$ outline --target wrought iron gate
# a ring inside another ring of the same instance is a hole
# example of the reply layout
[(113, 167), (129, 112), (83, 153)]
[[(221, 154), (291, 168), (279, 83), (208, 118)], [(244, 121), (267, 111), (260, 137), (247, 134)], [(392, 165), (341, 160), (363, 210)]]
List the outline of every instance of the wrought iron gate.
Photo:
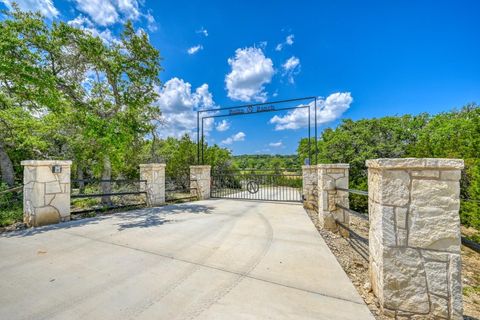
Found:
[(282, 169), (275, 169), (273, 170), (232, 170), (216, 172), (212, 172), (211, 198), (218, 198), (241, 199), (250, 200), (276, 201), (289, 202), (302, 202), (302, 173)]

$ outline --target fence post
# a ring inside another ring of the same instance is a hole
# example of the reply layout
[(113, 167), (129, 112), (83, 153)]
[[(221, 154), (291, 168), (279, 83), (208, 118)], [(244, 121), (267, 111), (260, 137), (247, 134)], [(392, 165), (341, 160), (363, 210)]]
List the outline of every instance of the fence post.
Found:
[(306, 165), (302, 167), (302, 173), (303, 179), (302, 184), (303, 204), (305, 208), (313, 210), (318, 213), (318, 190), (317, 186), (318, 182), (317, 171), (318, 170), (316, 165)]
[(370, 219), (369, 244), (370, 255), (369, 270), (373, 291), (379, 299), (382, 310), (387, 315), (399, 317), (418, 316), (432, 318), (462, 319), (462, 301), (460, 248), (461, 242), (459, 212), (459, 182), (464, 160), (450, 159), (382, 159), (368, 160), (369, 219)]
[(62, 222), (70, 220), (70, 185), (71, 167), (72, 161), (40, 160), (25, 160), (20, 163), (24, 167), (23, 208), (23, 213), (24, 221), (29, 227), (34, 226), (34, 227)]
[(196, 196), (199, 200), (210, 199), (211, 175), (211, 166), (207, 165), (195, 165), (190, 167), (190, 191), (192, 196)]
[(165, 204), (165, 170), (166, 164), (158, 163), (150, 163), (148, 164), (140, 164), (140, 180), (146, 180), (146, 183), (141, 181), (140, 186), (142, 191), (146, 191), (147, 195), (147, 206), (157, 206)]
[(318, 186), (318, 199), (319, 223), (322, 228), (335, 232), (339, 232), (342, 236), (349, 237), (349, 232), (345, 228), (339, 227), (338, 222), (347, 227), (349, 226), (349, 215), (348, 211), (338, 208), (335, 204), (339, 204), (349, 209), (349, 193), (345, 191), (336, 190), (336, 188), (341, 188), (348, 189), (349, 181), (349, 164), (317, 164)]

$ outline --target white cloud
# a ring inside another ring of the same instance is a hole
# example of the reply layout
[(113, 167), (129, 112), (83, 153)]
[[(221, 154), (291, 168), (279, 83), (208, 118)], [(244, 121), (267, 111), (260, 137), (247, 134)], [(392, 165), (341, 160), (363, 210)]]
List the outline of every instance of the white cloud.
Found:
[(208, 37), (209, 33), (208, 35), (208, 30), (207, 30), (203, 27), (199, 28), (201, 29), (194, 31), (198, 34), (201, 34), (205, 36), (206, 37)]
[(11, 11), (13, 3), (17, 3), (21, 10), (26, 11), (30, 11), (34, 12), (38, 11), (44, 16), (48, 18), (52, 18), (58, 16), (59, 12), (54, 5), (52, 0), (0, 0), (0, 2), (3, 2)]
[(139, 7), (138, 2), (135, 0), (115, 0), (119, 12), (123, 13), (124, 17), (128, 19), (135, 20), (140, 16)]
[(289, 82), (293, 84), (294, 82), (294, 76), (296, 76), (300, 71), (300, 61), (297, 57), (293, 56), (286, 60), (286, 62), (282, 65), (283, 71), (283, 75), (287, 77)]
[(300, 64), (300, 60), (297, 57), (293, 56), (286, 60), (286, 62), (281, 66), (285, 69), (283, 70), (289, 71), (294, 69)]
[(67, 22), (70, 25), (76, 28), (81, 29), (85, 31), (90, 33), (91, 35), (100, 37), (105, 43), (109, 44), (114, 43), (119, 41), (112, 33), (109, 29), (99, 30), (93, 23), (89, 18), (82, 15), (79, 15), (74, 19)]
[[(197, 126), (197, 112), (195, 111), (213, 107), (214, 103), (212, 95), (209, 91), (208, 84), (204, 84), (197, 88), (193, 93), (191, 84), (181, 79), (175, 77), (166, 82), (164, 86), (160, 91), (157, 103), (161, 110), (164, 123), (158, 130), (160, 136), (165, 137), (169, 136), (180, 137), (186, 133), (192, 136)], [(204, 129), (206, 134), (213, 128), (213, 118), (204, 120)]]
[(201, 45), (197, 45), (192, 47), (187, 50), (188, 54), (191, 55), (195, 54), (201, 50), (203, 50), (203, 46)]
[(294, 42), (294, 36), (295, 35), (291, 34), (287, 36), (285, 43), (288, 45), (292, 45)]
[(289, 45), (289, 46), (293, 45), (294, 41), (294, 34), (291, 34), (287, 36), (284, 42), (277, 44), (277, 46), (275, 48), (276, 51), (281, 51), (284, 47), (285, 45)]
[(113, 24), (117, 22), (119, 18), (117, 11), (113, 4), (108, 0), (76, 0), (78, 10), (89, 15), (92, 20), (96, 23), (102, 26), (105, 26)]
[(148, 12), (148, 13), (144, 15), (144, 16), (147, 21), (147, 27), (149, 31), (154, 32), (158, 29), (155, 19), (151, 13), (152, 12)]
[(222, 141), (221, 140), (221, 144), (229, 145), (233, 143), (234, 142), (240, 141), (244, 141), (246, 136), (245, 133), (241, 132), (239, 132), (235, 134)]
[(77, 9), (86, 14), (97, 24), (101, 26), (108, 26), (127, 19), (136, 20), (140, 17), (139, 2), (136, 0), (75, 0)]
[(230, 127), (230, 122), (229, 122), (226, 120), (222, 120), (222, 121), (216, 124), (216, 130), (220, 132), (222, 132), (228, 130)]
[(279, 148), (277, 147), (282, 147), (283, 145), (282, 141), (277, 141), (279, 142), (275, 142), (269, 143), (270, 148), (271, 147), (274, 147)]
[[(340, 117), (350, 106), (353, 101), (350, 92), (346, 92), (342, 93), (338, 92), (330, 95), (324, 100), (319, 98), (317, 102), (318, 111), (317, 116), (317, 124), (322, 124), (330, 122)], [(300, 109), (295, 109), (289, 112), (284, 116), (277, 116), (277, 115), (270, 119), (269, 123), (274, 124), (277, 131), (291, 129), (297, 129), (308, 126), (308, 108), (302, 108)], [(314, 101), (308, 105), (313, 109), (314, 105)]]
[(273, 63), (270, 58), (266, 58), (263, 52), (260, 48), (250, 47), (249, 48), (239, 49), (235, 50), (235, 57), (229, 58), (228, 63), (231, 67), (231, 72), (225, 76), (225, 80), (228, 97), (232, 99), (249, 102), (253, 100), (262, 102), (266, 101), (267, 94), (264, 90), (264, 85), (270, 82), (275, 72), (273, 67)]
[(263, 48), (261, 49), (265, 49), (267, 47), (268, 43), (267, 41), (261, 41), (258, 43), (258, 47)]

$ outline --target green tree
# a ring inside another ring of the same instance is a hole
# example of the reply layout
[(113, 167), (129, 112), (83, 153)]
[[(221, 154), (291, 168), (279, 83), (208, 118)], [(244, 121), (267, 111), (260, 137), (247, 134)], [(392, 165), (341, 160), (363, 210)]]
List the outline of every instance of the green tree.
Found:
[[(0, 163), (3, 179), (12, 185), (13, 175), (13, 163), (11, 158), (21, 145), (30, 146), (35, 145), (38, 151), (36, 158), (68, 157), (74, 159), (78, 175), (83, 175), (84, 168), (91, 167), (95, 175), (99, 174), (105, 179), (111, 179), (112, 170), (123, 171), (123, 167), (142, 145), (145, 135), (154, 129), (154, 121), (160, 118), (160, 110), (154, 103), (160, 83), (158, 75), (161, 70), (159, 52), (150, 43), (145, 32), (136, 32), (129, 21), (125, 24), (119, 40), (108, 44), (82, 30), (76, 29), (62, 22), (47, 24), (40, 14), (25, 13), (16, 9), (11, 12), (4, 11), (5, 19), (0, 24), (0, 111), (3, 112), (0, 139)], [(33, 137), (19, 135), (27, 124), (34, 131)], [(46, 141), (38, 141), (44, 136), (51, 136)], [(45, 135), (47, 128), (52, 130)]]
[[(425, 126), (428, 120), (428, 115), (422, 114), (417, 116), (406, 115), (399, 117), (386, 117), (375, 119), (364, 119), (356, 121), (345, 119), (337, 128), (333, 129), (328, 128), (323, 131), (318, 142), (318, 159), (319, 163), (350, 163), (351, 185), (357, 187), (361, 185), (366, 187), (365, 183), (367, 175), (365, 164), (366, 159), (381, 158), (397, 158), (409, 156), (411, 146), (417, 142), (420, 130)], [(299, 144), (298, 151), (300, 160), (308, 157), (307, 149), (308, 139), (302, 139)], [(311, 158), (315, 158), (313, 154)]]
[[(91, 153), (97, 161), (95, 168), (97, 172), (101, 172), (101, 180), (110, 180), (112, 175), (112, 163), (117, 169), (121, 168), (128, 158), (139, 150), (134, 148), (153, 128), (153, 120), (160, 118), (160, 110), (154, 103), (157, 97), (156, 87), (160, 85), (158, 75), (161, 70), (159, 52), (151, 45), (145, 32), (135, 32), (131, 23), (127, 21), (121, 34), (121, 39), (119, 43), (105, 44), (99, 37), (87, 37), (78, 42), (74, 50), (80, 55), (85, 64), (80, 67), (85, 69), (88, 76), (89, 85), (84, 85), (76, 92), (81, 96), (81, 100), (75, 102), (75, 112), (74, 119), (79, 120), (82, 126), (80, 136), (87, 141), (89, 146), (95, 148), (95, 152)], [(102, 192), (109, 192), (110, 183), (103, 183)], [(82, 144), (83, 150), (88, 148)], [(108, 198), (104, 198), (105, 202), (109, 202)]]
[(0, 164), (3, 181), (12, 186), (15, 178), (14, 161), (18, 155), (26, 156), (34, 154), (38, 157), (44, 157), (49, 142), (43, 139), (46, 130), (53, 127), (53, 123), (46, 125), (45, 117), (49, 112), (62, 110), (68, 103), (67, 99), (58, 89), (58, 83), (55, 75), (54, 60), (52, 52), (59, 51), (62, 41), (68, 41), (60, 36), (59, 25), (55, 24), (49, 29), (43, 21), (39, 14), (27, 14), (16, 9), (12, 12), (8, 11), (0, 12), (7, 18), (0, 23)]
[[(367, 171), (365, 165), (366, 159), (381, 158), (426, 157), (460, 158), (465, 160), (465, 169), (462, 174), (461, 185), (461, 195), (462, 199), (460, 216), (463, 223), (468, 226), (473, 226), (480, 229), (480, 107), (475, 104), (470, 104), (459, 110), (442, 113), (432, 116), (425, 114), (414, 116), (409, 115), (393, 117), (385, 117), (377, 119), (364, 119), (356, 121), (345, 119), (337, 128), (324, 130), (318, 142), (319, 156), (319, 163), (350, 163), (350, 188), (367, 190)], [(351, 205), (353, 209), (365, 212), (367, 208), (367, 200), (363, 197), (351, 195)], [(298, 150), (299, 158), (304, 160), (308, 155), (308, 140), (303, 138), (299, 143)]]
[(461, 203), (461, 215), (462, 223), (473, 226), (480, 229), (480, 107), (473, 103), (467, 105), (461, 109), (442, 113), (434, 116), (419, 134), (418, 143), (412, 147), (412, 155), (418, 157), (460, 158), (465, 160), (465, 169), (462, 173), (461, 186), (461, 196), (464, 200)]
[[(166, 178), (178, 184), (178, 186), (185, 189), (189, 187), (190, 165), (197, 165), (197, 144), (186, 134), (179, 139), (171, 137), (163, 140), (149, 141), (144, 149), (143, 162), (153, 161), (166, 163)], [(232, 156), (228, 149), (221, 148), (217, 145), (209, 146), (204, 144), (204, 163), (211, 166), (213, 171), (228, 169), (232, 166)], [(155, 154), (151, 154), (151, 150), (155, 150)], [(156, 147), (151, 146), (155, 143)]]

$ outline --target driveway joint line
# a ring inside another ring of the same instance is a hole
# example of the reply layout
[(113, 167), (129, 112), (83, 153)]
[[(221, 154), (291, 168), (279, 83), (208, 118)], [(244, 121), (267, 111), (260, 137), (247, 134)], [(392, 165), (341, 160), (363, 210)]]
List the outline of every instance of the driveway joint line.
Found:
[(62, 232), (68, 235), (80, 237), (88, 239), (92, 241), (100, 242), (106, 244), (120, 247), (152, 255), (185, 263), (197, 265), (205, 268), (219, 271), (232, 274), (259, 281), (264, 282), (283, 287), (296, 290), (314, 294), (322, 296), (333, 299), (340, 300), (348, 302), (359, 305), (364, 305), (363, 301), (361, 302), (355, 301), (341, 297), (331, 295), (324, 293), (301, 288), (296, 287), (285, 284), (280, 283), (269, 280), (259, 278), (249, 275), (247, 272), (243, 273), (203, 264), (197, 262), (179, 258), (172, 256), (134, 247), (129, 246), (104, 240), (100, 239), (90, 238), (86, 236), (78, 234), (66, 232)]

